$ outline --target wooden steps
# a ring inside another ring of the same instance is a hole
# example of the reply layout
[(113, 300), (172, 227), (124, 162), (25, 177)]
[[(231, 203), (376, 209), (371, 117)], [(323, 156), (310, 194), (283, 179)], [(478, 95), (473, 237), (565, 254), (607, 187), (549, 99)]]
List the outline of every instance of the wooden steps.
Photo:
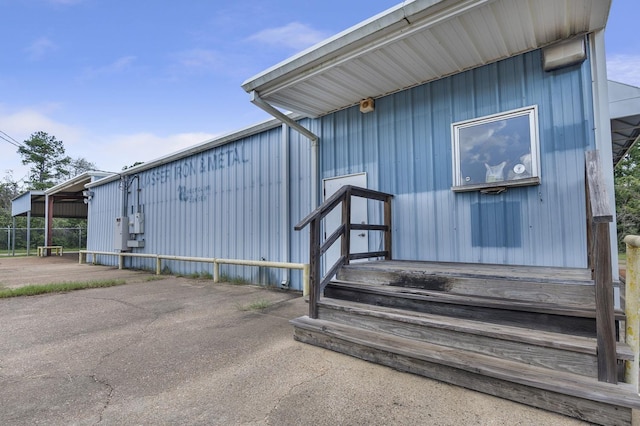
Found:
[(388, 261), (374, 262), (353, 263), (340, 269), (336, 278), (343, 281), (367, 283), (366, 284), (440, 291), (452, 294), (482, 296), (523, 301), (546, 302), (562, 305), (595, 308), (595, 289), (588, 268), (531, 267), (508, 265), (493, 265), (438, 262)]
[[(374, 331), (484, 354), (582, 375), (597, 379), (596, 339), (543, 331), (535, 331), (529, 328), (518, 327), (416, 312), (409, 312), (399, 309), (368, 305), (349, 301), (324, 298), (319, 303), (319, 317), (324, 320)], [(626, 344), (619, 342), (617, 348), (617, 356), (620, 361), (633, 359), (633, 354)]]
[(311, 319), (305, 316), (291, 321), (295, 327), (295, 339), (391, 367), (403, 371), (417, 374), (559, 413), (586, 421), (604, 425), (631, 424), (632, 409), (640, 409), (640, 399), (631, 386), (624, 384), (613, 385), (580, 375), (550, 369), (477, 353), (368, 330), (321, 319)]
[[(631, 386), (623, 383), (615, 385), (597, 381), (598, 373), (594, 286), (587, 269), (551, 268), (399, 261), (352, 263), (341, 268), (336, 278), (327, 285), (317, 305), (318, 319), (302, 317), (292, 321), (297, 340), (334, 350), (392, 367), (600, 424), (630, 424), (632, 411), (640, 408), (640, 399)], [(618, 342), (615, 352), (621, 373), (625, 362), (633, 362), (633, 354), (625, 344)], [(622, 312), (616, 312), (617, 322), (625, 320)]]
[[(559, 332), (589, 337), (596, 337), (595, 310), (574, 305), (561, 305), (553, 303), (528, 301), (464, 294), (457, 294), (444, 291), (434, 291), (386, 285), (379, 285), (334, 280), (328, 284), (325, 290), (325, 297), (348, 300), (373, 305), (391, 307), (426, 313), (450, 316), (455, 318), (480, 320), (490, 322), (537, 329), (543, 331)], [(619, 311), (617, 319), (623, 319), (623, 315)]]

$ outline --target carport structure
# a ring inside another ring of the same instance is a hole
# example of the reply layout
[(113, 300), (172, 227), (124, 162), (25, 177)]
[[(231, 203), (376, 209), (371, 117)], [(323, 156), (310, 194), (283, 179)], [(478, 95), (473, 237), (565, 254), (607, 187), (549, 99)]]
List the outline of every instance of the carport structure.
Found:
[(27, 255), (30, 254), (31, 216), (46, 217), (45, 226), (45, 246), (51, 246), (53, 238), (53, 218), (87, 219), (88, 213), (87, 199), (91, 193), (84, 190), (86, 184), (100, 179), (112, 173), (93, 171), (87, 171), (67, 181), (46, 190), (33, 190), (24, 192), (12, 200), (13, 234), (12, 238), (14, 251), (15, 249), (15, 242), (16, 216), (27, 216)]
[(608, 81), (609, 101), (609, 105), (611, 121), (611, 133), (614, 167), (619, 162), (633, 145), (637, 142), (640, 137), (640, 88), (613, 81)]

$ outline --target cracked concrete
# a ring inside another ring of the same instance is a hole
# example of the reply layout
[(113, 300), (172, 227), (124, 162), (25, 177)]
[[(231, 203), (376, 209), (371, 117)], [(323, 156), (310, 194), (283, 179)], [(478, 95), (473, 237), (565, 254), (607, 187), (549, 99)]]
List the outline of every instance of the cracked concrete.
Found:
[(102, 409), (99, 414), (99, 420), (96, 422), (98, 423), (102, 422), (103, 418), (104, 411), (107, 409), (111, 401), (111, 399), (113, 395), (114, 390), (112, 386), (110, 384), (103, 380), (98, 379), (95, 375), (92, 377), (96, 383), (98, 383), (106, 387), (108, 391), (108, 393), (106, 397), (106, 400)]
[[(489, 424), (496, 425), (576, 425), (580, 422), (525, 406), (390, 369), (294, 341), (288, 320), (306, 313), (307, 306), (298, 294), (265, 290), (254, 286), (215, 285), (210, 281), (172, 277), (150, 282), (138, 275), (129, 285), (61, 294), (0, 300), (0, 425), (66, 424), (91, 425), (186, 424), (226, 425), (231, 424), (264, 425), (383, 425), (429, 424), (434, 425)], [(56, 264), (55, 273), (87, 280), (95, 268), (67, 260), (66, 266)], [(270, 306), (262, 311), (243, 311), (237, 307), (268, 299)], [(6, 259), (0, 260), (0, 276), (5, 276)], [(48, 266), (49, 258), (39, 266)]]

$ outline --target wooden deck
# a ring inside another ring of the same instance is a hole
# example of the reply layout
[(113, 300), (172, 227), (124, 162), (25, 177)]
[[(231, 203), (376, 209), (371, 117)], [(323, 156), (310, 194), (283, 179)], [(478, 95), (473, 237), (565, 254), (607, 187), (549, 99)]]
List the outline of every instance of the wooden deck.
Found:
[[(341, 352), (367, 360), (552, 411), (597, 424), (630, 424), (633, 410), (640, 409), (640, 399), (632, 387), (623, 383), (617, 385), (598, 381), (598, 371), (594, 282), (588, 269), (398, 261), (359, 262), (344, 266), (327, 286), (318, 304), (318, 318), (301, 317), (292, 321), (297, 340)], [(620, 368), (634, 357), (626, 345), (618, 341), (616, 355)], [(616, 312), (617, 321), (624, 321), (623, 312)]]

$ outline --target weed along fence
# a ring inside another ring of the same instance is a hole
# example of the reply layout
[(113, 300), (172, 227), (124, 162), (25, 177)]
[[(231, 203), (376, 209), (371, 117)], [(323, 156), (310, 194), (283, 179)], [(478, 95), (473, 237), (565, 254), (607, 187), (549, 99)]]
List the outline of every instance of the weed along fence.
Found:
[(232, 259), (208, 258), (166, 255), (137, 253), (81, 250), (79, 252), (79, 264), (87, 263), (87, 255), (92, 255), (92, 264), (96, 264), (97, 255), (118, 256), (118, 269), (124, 269), (124, 257), (139, 257), (156, 259), (156, 275), (160, 275), (162, 270), (162, 260), (168, 260), (207, 263), (213, 265), (213, 279), (215, 283), (220, 282), (220, 264), (230, 265), (264, 267), (287, 269), (300, 270), (303, 272), (303, 285), (305, 296), (308, 288), (309, 278), (309, 264), (282, 262), (261, 261)]
[[(38, 246), (43, 246), (45, 238), (45, 228), (21, 228), (5, 227), (0, 229), (0, 255), (31, 254), (31, 250), (35, 251)], [(78, 226), (80, 227), (52, 228), (52, 240), (51, 245), (63, 246), (65, 251), (81, 249), (86, 247), (87, 237), (87, 228)]]

